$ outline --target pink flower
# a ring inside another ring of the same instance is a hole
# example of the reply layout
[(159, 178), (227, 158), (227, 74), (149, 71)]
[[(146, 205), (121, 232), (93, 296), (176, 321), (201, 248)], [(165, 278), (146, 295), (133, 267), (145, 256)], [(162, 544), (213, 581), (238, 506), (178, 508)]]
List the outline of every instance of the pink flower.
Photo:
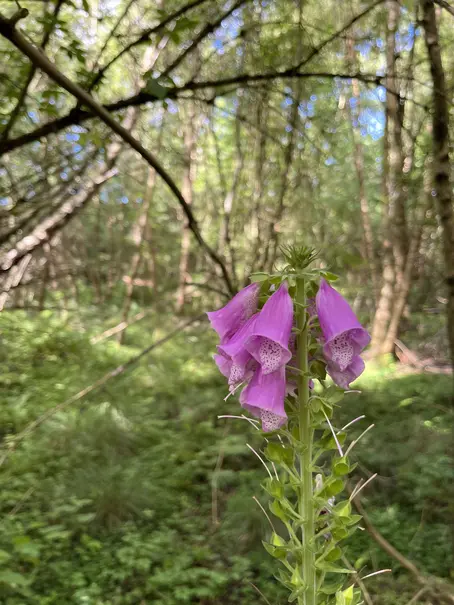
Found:
[(327, 362), (327, 371), (336, 383), (343, 388), (348, 389), (350, 384), (364, 371), (364, 364), (359, 355), (370, 342), (370, 335), (362, 326), (348, 303), (335, 289), (322, 279), (316, 298), (316, 308), (324, 342), (323, 351)]
[(244, 345), (254, 358), (260, 364), (263, 375), (272, 373), (285, 366), (293, 355), (289, 349), (289, 343), (293, 321), (293, 304), (285, 282), (272, 295), (265, 304), (257, 319), (251, 336)]
[(261, 368), (257, 369), (248, 385), (243, 390), (240, 396), (240, 404), (253, 415), (261, 419), (262, 423), (262, 429), (266, 432), (278, 429), (287, 422), (287, 417), (284, 406), (286, 387), (285, 369), (283, 366), (271, 373), (264, 374)]
[(231, 338), (238, 330), (257, 310), (259, 291), (260, 287), (258, 283), (252, 283), (237, 294), (234, 297), (229, 303), (219, 310), (207, 313), (208, 317), (213, 328), (218, 334), (222, 344)]

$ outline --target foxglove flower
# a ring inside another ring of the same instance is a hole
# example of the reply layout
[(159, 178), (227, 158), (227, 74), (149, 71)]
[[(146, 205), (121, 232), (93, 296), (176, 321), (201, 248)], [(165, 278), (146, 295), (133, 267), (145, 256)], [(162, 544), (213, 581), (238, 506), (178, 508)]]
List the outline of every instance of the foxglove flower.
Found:
[(248, 351), (245, 346), (252, 334), (259, 314), (255, 314), (243, 324), (243, 325), (225, 344), (221, 344), (218, 348), (220, 360), (215, 360), (221, 372), (227, 377), (230, 388), (234, 389), (237, 385), (251, 377), (253, 371), (257, 365)]
[(328, 363), (327, 370), (335, 382), (343, 388), (358, 377), (364, 369), (364, 365), (358, 354), (370, 343), (370, 335), (361, 325), (347, 301), (331, 286), (323, 278), (316, 298), (316, 308), (324, 342), (323, 351)]
[(328, 373), (337, 385), (346, 390), (350, 389), (350, 383), (352, 382), (362, 374), (365, 368), (365, 364), (360, 356), (354, 356), (349, 365), (344, 371), (340, 371), (338, 367), (333, 364), (328, 363), (326, 368)]
[(234, 297), (228, 304), (219, 310), (207, 313), (208, 317), (213, 328), (218, 334), (223, 345), (230, 338), (242, 327), (247, 320), (253, 316), (257, 309), (260, 286), (258, 283), (252, 283), (237, 294)]
[(283, 366), (271, 373), (264, 373), (262, 368), (258, 368), (248, 385), (244, 388), (240, 396), (240, 402), (242, 406), (253, 415), (261, 419), (262, 423), (262, 429), (266, 432), (272, 431), (277, 429), (287, 422), (287, 417), (284, 406), (286, 387), (285, 367)]
[(254, 358), (261, 366), (261, 374), (265, 375), (273, 373), (285, 366), (292, 356), (289, 346), (289, 342), (293, 321), (293, 303), (288, 291), (287, 286), (284, 282), (277, 291), (273, 293), (263, 307), (257, 318), (251, 337), (245, 342), (245, 347)]

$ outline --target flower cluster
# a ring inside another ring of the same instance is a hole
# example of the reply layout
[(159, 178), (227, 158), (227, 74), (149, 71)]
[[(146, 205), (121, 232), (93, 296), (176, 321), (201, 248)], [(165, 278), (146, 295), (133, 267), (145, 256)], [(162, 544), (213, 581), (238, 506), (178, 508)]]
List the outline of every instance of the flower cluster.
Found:
[(221, 341), (214, 359), (220, 370), (228, 379), (229, 386), (232, 391), (245, 384), (240, 396), (240, 404), (255, 416), (261, 419), (264, 431), (275, 430), (284, 424), (287, 418), (284, 407), (286, 388), (286, 376), (285, 367), (292, 357), (289, 345), (293, 321), (293, 303), (285, 283), (271, 295), (261, 310), (257, 312), (260, 285), (253, 283), (239, 293), (223, 308), (218, 311), (208, 313), (211, 324), (220, 336)]
[[(295, 352), (295, 340), (292, 328), (294, 323), (292, 299), (289, 294), (285, 280), (268, 299), (259, 312), (258, 305), (260, 285), (255, 282), (242, 290), (222, 309), (208, 313), (209, 321), (220, 337), (218, 353), (214, 358), (219, 370), (228, 380), (229, 387), (232, 392), (243, 386), (240, 398), (241, 406), (261, 420), (264, 432), (276, 430), (288, 421), (284, 405), (286, 394), (293, 394), (296, 387), (290, 376), (297, 366)], [(370, 341), (369, 335), (359, 322), (345, 299), (323, 279), (315, 300), (315, 313), (318, 317), (322, 335), (323, 350), (327, 371), (335, 383), (345, 389), (364, 371), (364, 364), (359, 354)]]

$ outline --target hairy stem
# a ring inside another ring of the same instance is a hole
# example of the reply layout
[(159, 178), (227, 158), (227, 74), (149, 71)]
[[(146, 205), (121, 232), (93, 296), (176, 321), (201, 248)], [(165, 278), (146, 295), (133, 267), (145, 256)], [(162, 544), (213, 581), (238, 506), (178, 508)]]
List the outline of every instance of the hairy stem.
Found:
[(309, 401), (308, 352), (308, 336), (305, 283), (301, 277), (297, 282), (297, 302), (299, 306), (297, 313), (297, 321), (299, 332), (297, 344), (299, 367), (301, 371), (298, 381), (299, 427), (299, 437), (304, 449), (300, 456), (300, 473), (301, 483), (299, 497), (299, 513), (303, 520), (302, 534), (303, 552), (303, 565), (302, 569), (304, 582), (306, 583), (306, 589), (303, 596), (299, 598), (299, 605), (316, 605), (316, 586), (315, 565), (313, 548), (314, 528), (313, 488), (312, 473), (312, 449), (313, 431), (311, 427)]

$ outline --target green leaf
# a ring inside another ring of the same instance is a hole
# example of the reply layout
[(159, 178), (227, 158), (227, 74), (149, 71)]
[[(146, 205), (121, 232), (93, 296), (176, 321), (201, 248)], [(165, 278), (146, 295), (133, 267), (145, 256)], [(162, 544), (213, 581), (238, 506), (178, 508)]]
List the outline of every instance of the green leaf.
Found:
[(324, 561), (333, 562), (339, 559), (342, 555), (342, 550), (337, 546), (333, 547), (326, 556)]
[(7, 551), (0, 549), (0, 564), (4, 563), (10, 559), (11, 557), (11, 556)]
[(287, 516), (278, 500), (274, 500), (270, 505), (269, 507), (271, 512), (278, 518), (285, 523), (288, 522), (288, 516)]
[(265, 281), (269, 278), (269, 274), (268, 274), (264, 272), (258, 272), (250, 275), (250, 281), (253, 282), (260, 282)]
[(264, 482), (263, 486), (266, 492), (274, 498), (278, 499), (278, 500), (282, 498), (284, 494), (284, 487), (282, 483), (276, 479), (268, 479)]
[(323, 583), (319, 590), (321, 593), (329, 595), (334, 594), (343, 586), (345, 580), (346, 579), (342, 578), (341, 579), (328, 583)]
[(266, 447), (264, 452), (268, 460), (281, 464), (283, 463), (289, 466), (293, 464), (293, 451), (290, 447), (285, 447), (281, 444), (270, 442)]
[(337, 281), (339, 278), (339, 276), (335, 274), (328, 271), (320, 270), (320, 275), (321, 275), (328, 281)]
[(318, 569), (327, 573), (348, 574), (355, 573), (348, 569), (340, 567), (333, 563), (323, 560), (316, 564), (316, 566)]
[(340, 517), (349, 517), (351, 513), (351, 504), (349, 501), (345, 500), (336, 504), (333, 508), (333, 510), (334, 514), (339, 516)]
[(287, 553), (285, 549), (277, 547), (264, 541), (262, 541), (262, 543), (266, 551), (273, 557), (282, 560), (286, 558)]
[(29, 581), (25, 576), (19, 573), (9, 570), (4, 571), (0, 572), (0, 584), (2, 583), (12, 587), (24, 587), (28, 585)]
[(350, 466), (346, 457), (342, 457), (344, 458), (334, 458), (333, 461), (333, 468), (334, 472), (336, 475), (341, 476), (348, 474), (350, 471)]
[(90, 9), (89, 5), (88, 0), (82, 0), (82, 5), (84, 10), (89, 14), (90, 14)]
[(156, 80), (152, 78), (148, 80), (144, 89), (147, 93), (153, 96), (159, 100), (164, 100), (168, 95), (169, 89), (163, 86)]

